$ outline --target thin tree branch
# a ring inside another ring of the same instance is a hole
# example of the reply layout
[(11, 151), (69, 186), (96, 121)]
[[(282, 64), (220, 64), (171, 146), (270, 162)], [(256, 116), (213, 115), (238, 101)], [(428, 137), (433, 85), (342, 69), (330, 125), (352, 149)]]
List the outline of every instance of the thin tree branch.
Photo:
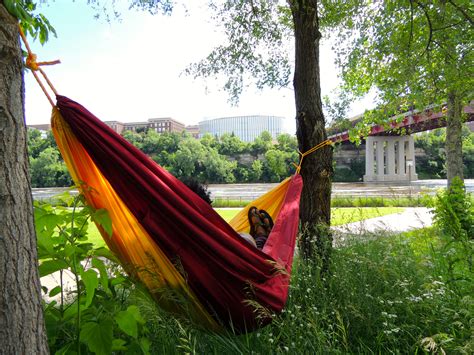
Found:
[(410, 33), (408, 46), (408, 50), (410, 50), (413, 37), (414, 19), (414, 11), (413, 0), (410, 0)]
[(448, 49), (444, 47), (441, 43), (435, 40), (433, 40), (433, 44), (434, 43), (440, 47), (440, 48), (444, 50), (445, 53), (453, 62), (457, 62), (458, 60), (457, 58), (452, 55)]
[(465, 19), (470, 22), (471, 25), (474, 26), (474, 19), (467, 13), (466, 12), (463, 8), (458, 5), (452, 0), (448, 0), (448, 2), (460, 12), (461, 12)]
[(439, 31), (447, 29), (458, 26), (459, 25), (463, 23), (464, 21), (462, 20), (460, 21), (449, 25), (443, 26), (445, 27), (435, 28), (434, 27), (433, 32)]
[(423, 56), (428, 52), (430, 45), (432, 41), (433, 35), (433, 28), (431, 20), (429, 15), (424, 5), (418, 1), (415, 2), (420, 6), (420, 7), (423, 11), (425, 16), (428, 23), (429, 29), (429, 36), (427, 44), (425, 49), (421, 56)]

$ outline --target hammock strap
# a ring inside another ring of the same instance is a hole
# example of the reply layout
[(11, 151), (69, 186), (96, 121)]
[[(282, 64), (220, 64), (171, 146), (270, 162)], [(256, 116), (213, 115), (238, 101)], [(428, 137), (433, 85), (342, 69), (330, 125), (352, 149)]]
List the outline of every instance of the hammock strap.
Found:
[(36, 80), (49, 101), (54, 108), (55, 105), (44, 85), (36, 72), (39, 71), (48, 85), (55, 95), (58, 95), (58, 93), (45, 73), (40, 67), (46, 65), (52, 65), (59, 64), (60, 60), (49, 61), (41, 62), (37, 62), (37, 55), (33, 53), (31, 49), (24, 33), (20, 25), (18, 23), (19, 33), (27, 50), (28, 55), (26, 59), (25, 66), (31, 70)]
[(301, 169), (304, 157), (318, 150), (323, 147), (328, 145), (332, 145), (332, 141), (330, 140), (325, 140), (307, 151), (303, 153), (299, 151), (298, 152), (300, 155), (300, 161), (298, 166), (297, 167), (295, 163), (296, 169), (296, 174), (299, 174)]

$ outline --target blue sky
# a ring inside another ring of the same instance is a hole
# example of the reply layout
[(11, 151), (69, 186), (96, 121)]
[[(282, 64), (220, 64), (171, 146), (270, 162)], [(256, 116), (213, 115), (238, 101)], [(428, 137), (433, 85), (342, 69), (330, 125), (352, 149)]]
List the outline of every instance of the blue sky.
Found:
[[(196, 1), (186, 5), (186, 9), (178, 5), (171, 16), (153, 15), (143, 12), (124, 10), (120, 21), (108, 22), (94, 19), (95, 11), (87, 5), (85, 1), (57, 0), (47, 5), (42, 5), (39, 9), (50, 21), (57, 31), (57, 38), (53, 37), (43, 46), (36, 42), (30, 43), (39, 60), (61, 59), (62, 64), (46, 68), (47, 73), (59, 93), (81, 103), (103, 120), (116, 120), (124, 122), (143, 121), (153, 117), (172, 117), (186, 124), (196, 124), (203, 119), (237, 115), (272, 115), (285, 117), (285, 128), (290, 133), (294, 133), (294, 94), (291, 88), (259, 91), (253, 88), (247, 89), (242, 96), (238, 107), (232, 107), (227, 101), (227, 94), (221, 90), (220, 81), (212, 79), (194, 79), (182, 73), (186, 66), (206, 56), (214, 46), (221, 42), (222, 36), (219, 31), (210, 21), (210, 14), (205, 1)], [(31, 75), (26, 73), (26, 124), (36, 124), (49, 122), (51, 107)], [(337, 73), (333, 64), (334, 59), (328, 45), (323, 44), (321, 55), (322, 93), (327, 94), (338, 85)], [(350, 111), (354, 115), (364, 110), (360, 103)]]

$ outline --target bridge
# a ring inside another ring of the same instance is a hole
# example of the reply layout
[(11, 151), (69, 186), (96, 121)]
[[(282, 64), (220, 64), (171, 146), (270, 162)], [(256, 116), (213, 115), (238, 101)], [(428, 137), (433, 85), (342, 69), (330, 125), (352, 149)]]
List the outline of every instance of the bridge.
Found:
[[(369, 135), (365, 139), (365, 170), (364, 181), (368, 182), (387, 181), (393, 182), (398, 181), (410, 181), (419, 179), (416, 172), (414, 140), (412, 134), (414, 133), (436, 129), (437, 128), (446, 127), (447, 123), (446, 118), (446, 110), (436, 111), (429, 109), (422, 112), (418, 111), (411, 111), (392, 117), (386, 125), (379, 124), (371, 126)], [(329, 129), (329, 139), (335, 143), (349, 142), (349, 130), (341, 131), (334, 130)], [(468, 106), (464, 107), (463, 111), (467, 116), (466, 122), (470, 122), (474, 121), (474, 107), (473, 102)], [(362, 120), (361, 115), (349, 120), (352, 127)]]

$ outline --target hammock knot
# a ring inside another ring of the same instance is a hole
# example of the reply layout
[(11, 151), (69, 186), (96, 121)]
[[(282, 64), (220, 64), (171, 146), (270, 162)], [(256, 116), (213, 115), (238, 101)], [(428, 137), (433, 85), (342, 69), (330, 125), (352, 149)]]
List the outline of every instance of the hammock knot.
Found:
[(26, 67), (34, 71), (37, 71), (39, 68), (39, 66), (37, 62), (37, 55), (33, 53), (29, 52), (27, 57), (26, 60)]
[(60, 60), (37, 62), (37, 55), (33, 53), (30, 51), (28, 51), (28, 55), (25, 62), (26, 67), (32, 70), (32, 71), (36, 71), (40, 70), (40, 66), (48, 65), (52, 65), (59, 64)]

